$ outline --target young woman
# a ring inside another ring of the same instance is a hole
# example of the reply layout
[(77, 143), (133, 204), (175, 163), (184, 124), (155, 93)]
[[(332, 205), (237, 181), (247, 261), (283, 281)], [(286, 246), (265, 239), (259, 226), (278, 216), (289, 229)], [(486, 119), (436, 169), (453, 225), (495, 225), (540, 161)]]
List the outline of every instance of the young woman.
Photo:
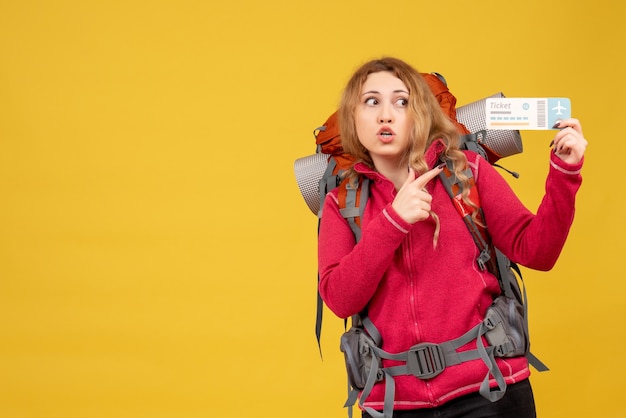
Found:
[[(452, 161), (456, 175), (463, 180), (466, 192), (469, 183), (461, 171), (470, 167), (479, 192), (483, 211), (494, 245), (513, 261), (532, 269), (550, 270), (556, 262), (573, 221), (575, 197), (582, 181), (580, 173), (587, 144), (578, 119), (563, 120), (554, 138), (549, 160), (550, 168), (546, 183), (546, 193), (536, 214), (531, 213), (519, 200), (499, 173), (486, 161), (475, 153), (459, 150), (457, 129), (444, 113), (419, 72), (403, 61), (391, 57), (367, 62), (351, 77), (344, 91), (338, 112), (343, 148), (358, 159), (348, 174), (353, 182), (363, 175), (371, 179), (368, 202), (361, 220), (362, 239), (357, 243), (348, 224), (339, 211), (336, 188), (325, 200), (319, 235), (320, 292), (327, 306), (339, 317), (346, 318), (367, 308), (368, 316), (382, 335), (382, 349), (390, 353), (400, 353), (421, 342), (442, 343), (459, 337), (483, 320), (486, 310), (501, 291), (496, 277), (477, 266), (478, 249), (437, 175), (442, 171), (441, 161)], [(497, 358), (497, 364), (508, 386), (504, 398), (494, 403), (477, 393), (487, 370), (482, 360), (467, 361), (447, 368), (434, 378), (422, 380), (412, 375), (395, 376), (394, 417), (483, 417), (535, 417), (535, 410), (527, 360), (522, 357)], [(377, 383), (362, 405), (372, 410), (382, 411), (386, 385), (383, 381)], [(384, 360), (383, 366), (393, 366), (396, 362)], [(476, 348), (474, 342), (459, 350)]]

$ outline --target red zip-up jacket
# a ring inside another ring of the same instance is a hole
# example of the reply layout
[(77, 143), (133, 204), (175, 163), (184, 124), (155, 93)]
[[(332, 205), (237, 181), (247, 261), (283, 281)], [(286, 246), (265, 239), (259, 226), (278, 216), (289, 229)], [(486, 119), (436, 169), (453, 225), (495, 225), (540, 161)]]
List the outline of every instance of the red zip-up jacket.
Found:
[[(320, 228), (318, 253), (320, 278), (319, 289), (324, 302), (338, 317), (345, 318), (362, 311), (367, 306), (369, 316), (382, 335), (382, 349), (390, 353), (402, 352), (421, 342), (442, 343), (459, 337), (483, 320), (486, 311), (500, 290), (497, 279), (490, 273), (479, 269), (476, 262), (479, 251), (468, 230), (439, 179), (432, 180), (427, 187), (432, 196), (432, 210), (439, 216), (441, 228), (436, 249), (433, 245), (435, 223), (432, 218), (409, 225), (394, 210), (391, 205), (396, 193), (393, 183), (360, 162), (354, 167), (360, 174), (370, 178), (370, 195), (361, 221), (362, 239), (357, 243), (347, 222), (339, 212), (336, 189), (329, 193), (325, 200)], [(551, 153), (545, 195), (535, 215), (523, 205), (503, 178), (486, 160), (472, 152), (464, 151), (475, 179), (486, 221), (495, 246), (512, 260), (531, 269), (548, 270), (553, 267), (565, 243), (574, 215), (576, 193), (582, 182), (580, 172), (583, 162), (572, 166)], [(433, 379), (421, 380), (412, 375), (396, 376), (394, 409), (414, 409), (438, 406), (454, 398), (477, 391), (488, 370), (482, 360), (473, 360), (449, 367)], [(530, 373), (526, 357), (496, 359), (507, 385), (527, 378)], [(363, 405), (382, 411), (385, 387), (384, 382), (378, 382)], [(444, 145), (436, 140), (424, 155), (430, 168), (436, 165)], [(473, 342), (459, 350), (474, 349), (477, 345)], [(385, 360), (383, 367), (401, 364)]]

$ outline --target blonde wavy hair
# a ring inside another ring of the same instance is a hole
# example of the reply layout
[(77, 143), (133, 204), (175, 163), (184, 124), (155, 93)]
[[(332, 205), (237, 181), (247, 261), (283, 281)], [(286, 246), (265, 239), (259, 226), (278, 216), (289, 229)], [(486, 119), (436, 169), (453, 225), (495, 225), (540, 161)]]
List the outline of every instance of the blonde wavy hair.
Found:
[[(424, 159), (424, 152), (436, 139), (440, 139), (446, 144), (440, 159), (452, 162), (455, 174), (461, 182), (463, 200), (475, 209), (475, 218), (478, 208), (468, 199), (470, 184), (469, 178), (462, 172), (467, 168), (467, 159), (459, 147), (459, 133), (451, 120), (443, 111), (427, 83), (417, 70), (402, 60), (391, 57), (385, 57), (367, 62), (355, 71), (344, 89), (338, 111), (338, 117), (341, 139), (344, 150), (356, 158), (356, 162), (363, 162), (371, 168), (376, 169), (368, 152), (359, 140), (356, 129), (355, 112), (360, 100), (362, 87), (370, 74), (383, 71), (390, 72), (404, 83), (409, 91), (408, 111), (414, 127), (410, 133), (409, 145), (398, 164), (403, 167), (411, 166), (419, 174), (426, 172), (429, 168)], [(439, 236), (440, 223), (437, 214), (430, 212), (436, 223), (436, 228), (433, 240), (435, 247)], [(347, 175), (353, 183), (358, 179), (358, 174), (351, 168)]]

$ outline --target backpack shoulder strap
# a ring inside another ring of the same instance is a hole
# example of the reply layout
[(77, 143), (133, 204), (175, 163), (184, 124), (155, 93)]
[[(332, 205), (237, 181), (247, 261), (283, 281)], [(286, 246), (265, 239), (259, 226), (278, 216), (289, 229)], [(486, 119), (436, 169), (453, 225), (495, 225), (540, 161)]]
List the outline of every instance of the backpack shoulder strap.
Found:
[[(338, 187), (338, 199), (340, 212), (347, 221), (355, 237), (357, 243), (361, 237), (361, 224), (360, 220), (363, 214), (369, 195), (369, 186), (370, 180), (362, 175), (355, 187), (350, 183), (349, 179), (345, 178), (338, 185), (336, 184), (341, 178), (341, 172), (339, 172), (333, 158), (330, 158), (329, 165), (323, 178), (320, 182), (320, 199), (323, 199), (328, 191)], [(317, 296), (315, 333), (321, 358), (322, 356), (321, 343), (321, 329), (323, 317), (323, 306), (324, 304), (318, 289)], [(318, 233), (322, 214), (323, 200), (318, 213)], [(318, 271), (318, 288), (320, 279)], [(368, 325), (373, 325), (369, 320)]]
[[(511, 261), (492, 244), (484, 219), (476, 185), (471, 169), (467, 168), (463, 173), (470, 178), (470, 189), (469, 198), (478, 208), (478, 223), (472, 216), (473, 208), (461, 199), (461, 182), (454, 173), (452, 161), (446, 161), (446, 166), (440, 175), (441, 180), (455, 206), (463, 218), (477, 246), (481, 252), (477, 259), (477, 263), (481, 269), (487, 269), (498, 278), (503, 293), (508, 297), (516, 299), (522, 304), (524, 311), (524, 326), (528, 332), (528, 310), (526, 292), (521, 271), (517, 265)], [(530, 364), (540, 372), (549, 370), (547, 366), (528, 350), (526, 356)], [(521, 291), (513, 270), (523, 283)]]
[(472, 171), (469, 167), (465, 169), (464, 174), (469, 178), (470, 188), (468, 196), (471, 201), (478, 209), (478, 214), (475, 221), (474, 214), (475, 208), (462, 199), (462, 186), (461, 182), (455, 174), (452, 161), (447, 160), (444, 168), (439, 176), (455, 207), (463, 219), (473, 239), (480, 251), (477, 261), (479, 267), (483, 270), (487, 269), (498, 278), (500, 278), (497, 262), (491, 243), (480, 204), (480, 200)]
[[(503, 293), (509, 297), (513, 297), (522, 302), (522, 295), (514, 290), (517, 286), (512, 285), (513, 278), (508, 272), (509, 268), (513, 268), (521, 275), (518, 266), (513, 263), (497, 249), (493, 245), (485, 222), (477, 187), (472, 172), (470, 168), (465, 169), (464, 174), (469, 178), (470, 190), (468, 195), (469, 199), (477, 208), (474, 208), (462, 199), (461, 193), (462, 187), (461, 182), (454, 172), (452, 161), (446, 161), (446, 166), (440, 175), (443, 184), (457, 209), (467, 226), (474, 241), (481, 252), (477, 259), (477, 263), (482, 270), (486, 269), (498, 278)], [(475, 220), (473, 213), (478, 208), (478, 213)]]
[(361, 218), (364, 212), (369, 194), (369, 186), (370, 180), (366, 177), (360, 176), (356, 185), (355, 185), (347, 178), (343, 180), (339, 186), (338, 193), (339, 210), (342, 215), (347, 221), (355, 237), (356, 242), (359, 242), (361, 238)]

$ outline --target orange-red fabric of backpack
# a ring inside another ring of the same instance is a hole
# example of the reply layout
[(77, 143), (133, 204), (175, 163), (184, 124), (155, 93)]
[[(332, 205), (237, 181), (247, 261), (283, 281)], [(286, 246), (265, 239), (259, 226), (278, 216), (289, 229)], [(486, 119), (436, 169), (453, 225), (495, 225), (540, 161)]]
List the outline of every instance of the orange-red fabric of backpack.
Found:
[[(316, 144), (321, 148), (321, 153), (332, 155), (337, 162), (337, 170), (345, 170), (349, 168), (354, 161), (354, 157), (344, 151), (341, 142), (337, 113), (338, 112), (334, 112), (317, 132), (316, 137)], [(461, 135), (469, 134), (470, 132), (463, 124), (457, 121), (456, 108), (456, 97), (449, 90), (442, 77), (436, 73), (421, 73), (437, 100), (441, 108), (454, 124)]]

